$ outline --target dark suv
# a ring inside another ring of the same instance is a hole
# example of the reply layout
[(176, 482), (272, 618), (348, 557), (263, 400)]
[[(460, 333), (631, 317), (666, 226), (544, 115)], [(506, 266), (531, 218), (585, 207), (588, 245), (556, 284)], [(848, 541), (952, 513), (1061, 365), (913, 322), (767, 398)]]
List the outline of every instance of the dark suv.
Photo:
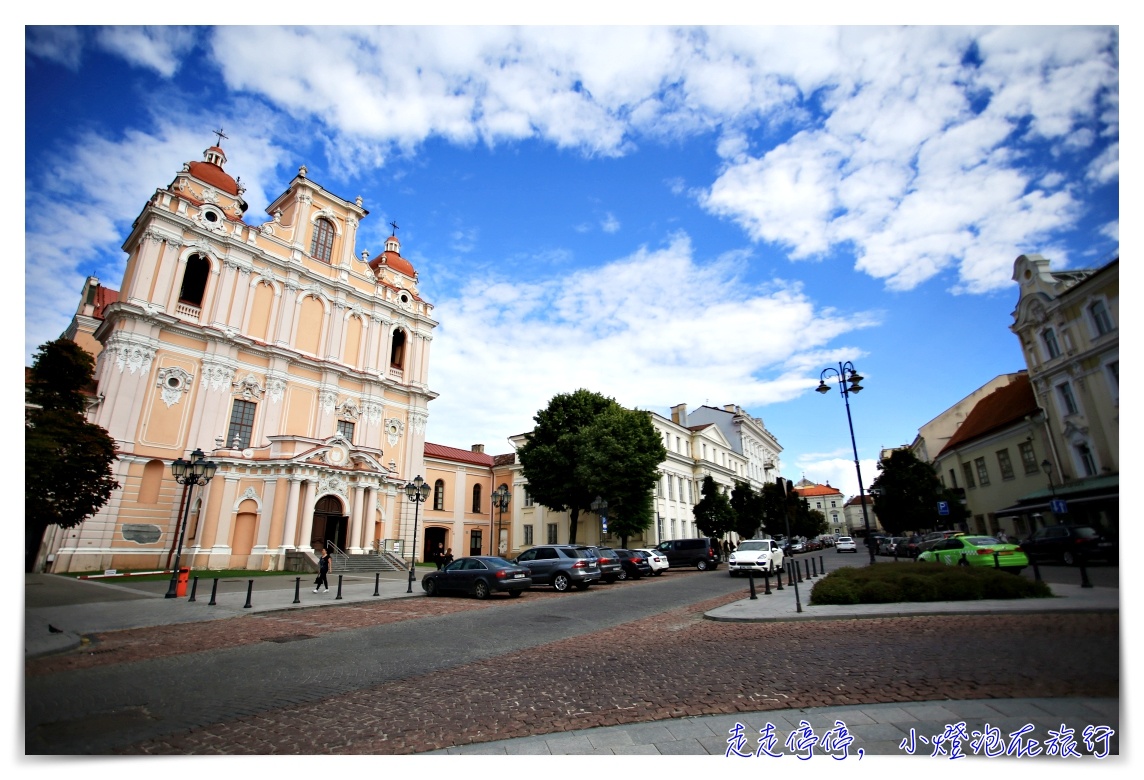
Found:
[(533, 584), (551, 584), (557, 591), (564, 592), (573, 586), (580, 590), (585, 590), (594, 582), (600, 581), (601, 574), (596, 553), (592, 548), (582, 545), (542, 545), (528, 549), (515, 559), (515, 563), (528, 569)]
[(607, 583), (613, 583), (618, 579), (622, 579), (623, 569), (619, 557), (614, 549), (607, 547), (590, 547), (589, 549), (598, 559), (597, 563), (599, 567), (602, 580)]
[(1038, 529), (1031, 537), (1021, 542), (1020, 546), (1030, 558), (1059, 560), (1068, 565), (1074, 565), (1080, 560), (1100, 559), (1115, 564), (1118, 559), (1116, 544), (1093, 527), (1085, 525), (1067, 525), (1061, 524)]
[(672, 569), (682, 566), (694, 566), (699, 570), (716, 569), (720, 560), (718, 542), (707, 538), (693, 538), (669, 540), (665, 541), (656, 546), (656, 551), (666, 556)]
[(613, 550), (622, 566), (622, 570), (619, 576), (619, 580), (632, 579), (637, 580), (645, 576), (649, 576), (653, 573), (648, 559), (636, 551), (621, 548)]

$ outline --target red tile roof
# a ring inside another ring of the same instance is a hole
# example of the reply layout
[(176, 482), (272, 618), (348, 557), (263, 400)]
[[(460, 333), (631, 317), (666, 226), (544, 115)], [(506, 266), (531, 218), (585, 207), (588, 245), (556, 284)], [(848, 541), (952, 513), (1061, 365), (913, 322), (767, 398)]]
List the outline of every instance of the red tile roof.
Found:
[(119, 291), (101, 285), (96, 288), (93, 316), (102, 320), (105, 308), (113, 303), (117, 302)]
[(1021, 421), (1027, 416), (1038, 413), (1038, 407), (1027, 373), (1022, 370), (1011, 383), (998, 389), (978, 402), (939, 453), (938, 457), (960, 445)]
[(794, 491), (801, 496), (805, 497), (810, 496), (841, 495), (841, 491), (828, 485), (816, 485), (808, 487), (795, 487)]
[(202, 161), (196, 161), (188, 163), (188, 171), (192, 176), (233, 196), (238, 196), (238, 187), (236, 181), (220, 167), (213, 163)]
[(494, 459), (491, 455), (426, 442), (424, 446), (424, 456), (464, 462), (491, 468), (494, 463)]
[(382, 264), (395, 271), (411, 278), (415, 278), (416, 274), (415, 270), (411, 263), (396, 252), (387, 250), (369, 261), (368, 265), (375, 270)]

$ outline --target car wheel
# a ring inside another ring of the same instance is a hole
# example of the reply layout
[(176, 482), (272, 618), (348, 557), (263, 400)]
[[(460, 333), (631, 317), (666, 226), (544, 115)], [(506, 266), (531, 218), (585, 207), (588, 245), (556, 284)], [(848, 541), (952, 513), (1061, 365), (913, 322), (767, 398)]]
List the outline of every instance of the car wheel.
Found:
[(584, 591), (588, 589), (591, 583), (584, 583), (582, 582), (575, 585), (576, 589), (580, 591)]
[(700, 571), (704, 571), (708, 569), (708, 564), (705, 559), (701, 559), (695, 562), (696, 569)]
[(571, 584), (569, 576), (565, 573), (561, 572), (556, 574), (553, 579), (553, 588), (559, 592), (566, 592)]
[(1076, 562), (1076, 558), (1074, 554), (1070, 551), (1064, 551), (1062, 554), (1062, 561), (1065, 565), (1069, 566), (1073, 566)]
[(513, 590), (509, 592), (510, 598), (519, 598), (522, 594), (523, 591), (519, 590)]
[(616, 576), (611, 576), (613, 577), (609, 577), (603, 578), (605, 583), (608, 584), (613, 584), (616, 580)]
[(490, 594), (490, 590), (488, 584), (482, 580), (478, 580), (474, 586), (474, 596), (479, 600), (484, 600), (488, 598)]
[(658, 569), (653, 572), (654, 576), (659, 576), (663, 573), (663, 569)]
[(963, 557), (959, 559), (958, 564), (960, 566), (969, 566), (969, 564), (966, 558), (964, 557)]
[(427, 595), (431, 597), (436, 596), (438, 592), (436, 582), (431, 579), (424, 582), (424, 589)]
[(617, 576), (618, 581), (625, 581), (628, 579), (628, 575), (626, 571), (621, 571)]

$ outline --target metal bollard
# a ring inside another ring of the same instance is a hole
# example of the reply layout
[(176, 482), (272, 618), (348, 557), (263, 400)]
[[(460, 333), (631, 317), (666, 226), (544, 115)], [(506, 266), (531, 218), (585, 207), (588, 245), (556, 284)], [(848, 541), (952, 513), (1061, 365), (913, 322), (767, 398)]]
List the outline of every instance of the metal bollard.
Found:
[(993, 553), (994, 563), (994, 568), (1000, 569), (999, 557), (999, 553), (995, 552)]
[(296, 577), (295, 590), (295, 594), (293, 603), (296, 604), (300, 603), (300, 577)]
[(783, 579), (784, 571), (790, 569), (786, 562), (784, 557), (783, 568), (776, 572), (776, 590), (783, 591)]
[(817, 565), (812, 556), (810, 560), (812, 574), (811, 572), (811, 579), (815, 578), (818, 574), (818, 570)]
[(770, 570), (764, 570), (764, 580), (765, 588), (764, 595), (771, 595), (770, 580)]
[(213, 581), (211, 595), (208, 605), (216, 605), (216, 595), (218, 583), (219, 582), (218, 578), (214, 578)]
[(338, 583), (337, 594), (334, 600), (342, 600), (342, 581), (343, 575), (339, 574), (338, 577)]
[(757, 600), (757, 596), (755, 586), (754, 576), (754, 572), (755, 571), (751, 570), (748, 572), (749, 582), (750, 600)]
[(824, 562), (822, 554), (820, 555), (819, 560), (819, 568), (822, 575), (826, 575)]
[(1077, 563), (1080, 569), (1081, 579), (1081, 588), (1092, 588), (1093, 586), (1087, 575), (1087, 569), (1085, 565), (1085, 559), (1083, 555), (1077, 555)]
[(1026, 555), (1033, 568), (1035, 582), (1042, 582), (1040, 571), (1035, 558), (1030, 555)]
[[(803, 574), (803, 567), (799, 566), (799, 562), (796, 560), (795, 564), (796, 572), (796, 599), (797, 597), (797, 584), (804, 581)], [(805, 566), (805, 559), (803, 563)]]
[(252, 600), (251, 602), (253, 583), (255, 581), (251, 578), (248, 582), (247, 594), (246, 603), (244, 604), (244, 608), (252, 608)]
[(196, 576), (192, 578), (192, 582), (190, 594), (187, 602), (196, 602), (196, 596), (198, 577)]
[(375, 591), (373, 595), (376, 597), (380, 595), (379, 591), (380, 577), (380, 572), (375, 572)]

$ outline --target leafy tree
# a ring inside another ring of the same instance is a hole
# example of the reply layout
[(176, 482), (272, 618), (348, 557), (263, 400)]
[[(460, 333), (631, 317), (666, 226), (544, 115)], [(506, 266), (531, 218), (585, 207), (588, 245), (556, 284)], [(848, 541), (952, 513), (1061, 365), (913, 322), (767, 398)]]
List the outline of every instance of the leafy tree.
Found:
[(102, 427), (85, 421), (84, 413), (85, 401), (82, 390), (92, 384), (94, 361), (90, 354), (69, 339), (61, 338), (39, 346), (26, 390), (25, 481), (25, 571), (32, 571), (45, 530), (53, 524), (67, 529), (77, 526), (100, 509), (119, 486), (115, 479), (112, 464), (116, 458), (114, 441)]
[[(760, 493), (763, 516), (763, 525), (767, 533), (773, 536), (786, 536), (789, 518), (789, 502), (793, 494), (784, 493), (783, 486), (780, 482), (765, 483)], [(781, 482), (790, 485), (789, 481), (781, 480)]]
[[(894, 450), (889, 458), (882, 460), (878, 467), (881, 472), (870, 487), (874, 497), (873, 508), (883, 528), (892, 535), (901, 535), (908, 530), (918, 530), (948, 526), (956, 519), (954, 514), (945, 517), (938, 515), (938, 501), (947, 500), (948, 495), (931, 465), (920, 460), (910, 450)], [(960, 518), (964, 518), (964, 509), (957, 498), (950, 501), (951, 512), (958, 512)]]
[(795, 515), (795, 519), (792, 523), (792, 534), (812, 539), (826, 532), (829, 527), (825, 514), (819, 510), (810, 510), (808, 502), (804, 499), (800, 499), (798, 509)]
[(765, 524), (766, 517), (763, 493), (755, 490), (746, 481), (736, 480), (730, 499), (730, 503), (735, 515), (734, 524), (732, 530), (741, 538), (753, 538)]
[(719, 538), (733, 529), (735, 521), (735, 515), (728, 497), (719, 490), (712, 477), (708, 475), (703, 480), (701, 491), (702, 499), (692, 508), (698, 531), (705, 536)]
[(662, 443), (646, 413), (623, 409), (615, 400), (580, 388), (573, 393), (554, 396), (546, 407), (534, 415), (536, 425), (518, 452), (530, 494), (540, 503), (554, 511), (569, 511), (569, 543), (576, 543), (579, 513), (589, 510), (598, 495), (609, 502), (609, 524), (616, 518), (621, 528), (646, 528), (651, 516), (650, 504), (644, 504), (638, 494), (649, 491), (655, 482), (658, 466), (667, 456)]

